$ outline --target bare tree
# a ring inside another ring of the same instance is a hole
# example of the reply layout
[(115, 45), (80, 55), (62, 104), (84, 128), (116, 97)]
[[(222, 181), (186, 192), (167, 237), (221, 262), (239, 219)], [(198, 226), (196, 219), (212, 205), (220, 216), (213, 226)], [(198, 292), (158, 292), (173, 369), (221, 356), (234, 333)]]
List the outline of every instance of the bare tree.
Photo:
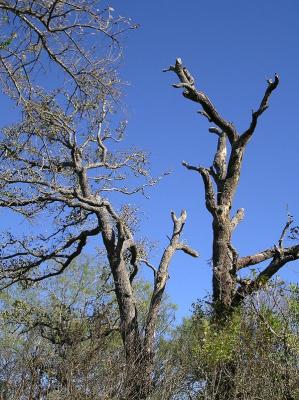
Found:
[[(126, 356), (127, 381), (124, 398), (146, 399), (151, 389), (155, 342), (154, 338), (158, 315), (168, 276), (169, 263), (176, 250), (181, 250), (196, 258), (197, 253), (180, 240), (186, 217), (184, 210), (179, 217), (172, 213), (173, 231), (158, 267), (154, 268), (150, 263), (142, 247), (134, 237), (134, 230), (130, 223), (131, 212), (128, 205), (118, 209), (111, 204), (116, 194), (128, 196), (138, 192), (143, 193), (147, 186), (152, 186), (157, 182), (149, 174), (147, 157), (143, 151), (119, 149), (126, 125), (125, 120), (115, 126), (115, 111), (120, 93), (116, 66), (122, 51), (117, 38), (123, 31), (133, 28), (131, 22), (120, 17), (114, 18), (112, 7), (99, 11), (96, 7), (98, 1), (56, 0), (18, 1), (0, 0), (0, 11), (5, 18), (6, 36), (14, 38), (1, 48), (0, 71), (3, 88), (21, 112), (16, 123), (3, 129), (1, 133), (0, 206), (13, 211), (32, 221), (43, 218), (48, 228), (30, 236), (9, 232), (3, 235), (0, 259), (2, 264), (0, 281), (3, 288), (18, 282), (29, 285), (62, 273), (83, 250), (91, 237), (99, 237), (99, 244), (103, 245), (113, 278), (120, 317), (120, 329)], [(137, 305), (134, 294), (134, 282), (140, 263), (144, 263), (154, 271), (154, 285), (145, 327), (139, 326)]]
[[(208, 130), (218, 136), (218, 145), (211, 167), (193, 166), (183, 161), (183, 165), (189, 170), (199, 173), (204, 183), (206, 208), (212, 216), (213, 241), (212, 260), (213, 282), (213, 303), (216, 319), (222, 320), (241, 304), (246, 296), (256, 291), (263, 286), (287, 263), (299, 259), (299, 245), (284, 247), (283, 240), (293, 221), (290, 216), (284, 228), (277, 244), (272, 247), (245, 257), (240, 257), (232, 242), (232, 236), (235, 229), (244, 216), (244, 208), (239, 209), (234, 216), (231, 216), (231, 209), (235, 193), (239, 183), (243, 156), (248, 143), (255, 131), (259, 118), (268, 108), (270, 96), (277, 87), (280, 79), (276, 74), (273, 80), (268, 80), (266, 89), (260, 104), (256, 111), (252, 112), (251, 123), (244, 133), (239, 133), (234, 125), (221, 116), (214, 105), (206, 94), (196, 88), (194, 79), (188, 70), (183, 65), (181, 59), (177, 59), (175, 64), (164, 71), (173, 71), (179, 79), (180, 83), (172, 85), (176, 88), (182, 88), (184, 97), (201, 105), (202, 109), (200, 113), (215, 125)], [(240, 270), (257, 264), (269, 260), (269, 264), (254, 278), (242, 280), (239, 276)], [(231, 152), (227, 155), (227, 141)]]

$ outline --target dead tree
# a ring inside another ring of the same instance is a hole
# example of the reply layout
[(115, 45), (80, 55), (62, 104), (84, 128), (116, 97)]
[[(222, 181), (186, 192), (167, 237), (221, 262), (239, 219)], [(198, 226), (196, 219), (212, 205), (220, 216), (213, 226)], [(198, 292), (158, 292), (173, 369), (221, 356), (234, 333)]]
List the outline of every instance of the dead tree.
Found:
[[(168, 278), (169, 262), (177, 249), (195, 257), (197, 253), (180, 240), (186, 217), (184, 210), (178, 218), (172, 213), (173, 232), (157, 269), (150, 264), (134, 235), (130, 222), (128, 207), (113, 207), (112, 200), (117, 195), (129, 196), (141, 192), (157, 183), (148, 172), (146, 155), (143, 151), (119, 149), (127, 122), (122, 122), (114, 128), (116, 107), (119, 97), (119, 80), (115, 66), (121, 50), (118, 39), (122, 31), (133, 28), (130, 22), (119, 17), (113, 18), (113, 8), (100, 11), (96, 8), (96, 1), (58, 0), (18, 1), (0, 0), (0, 11), (5, 17), (7, 37), (2, 39), (8, 44), (0, 48), (0, 75), (2, 87), (21, 112), (15, 123), (2, 129), (0, 141), (0, 207), (22, 215), (28, 220), (40, 222), (44, 218), (42, 231), (31, 233), (7, 232), (3, 234), (0, 252), (1, 268), (0, 282), (2, 289), (20, 281), (24, 286), (61, 274), (83, 250), (91, 237), (98, 237), (98, 245), (103, 245), (113, 278), (120, 318), (119, 328), (123, 341), (126, 359), (126, 381), (123, 398), (134, 399), (145, 399), (151, 390), (155, 345), (154, 335), (161, 302)], [(154, 270), (154, 285), (145, 327), (140, 327), (134, 291), (134, 279), (142, 262)]]
[[(247, 145), (255, 131), (259, 118), (268, 108), (269, 99), (273, 91), (277, 88), (279, 81), (278, 74), (271, 80), (267, 80), (267, 87), (257, 110), (252, 112), (250, 125), (245, 132), (239, 133), (233, 124), (221, 116), (214, 105), (206, 94), (196, 88), (194, 79), (188, 70), (183, 65), (181, 59), (177, 59), (175, 64), (164, 71), (173, 71), (179, 79), (179, 83), (172, 85), (176, 88), (183, 89), (183, 97), (201, 105), (200, 114), (207, 118), (209, 122), (215, 124), (208, 130), (218, 136), (218, 144), (212, 165), (208, 167), (196, 166), (183, 162), (184, 166), (189, 170), (199, 173), (204, 183), (206, 207), (212, 217), (213, 240), (212, 253), (213, 288), (213, 305), (216, 318), (222, 320), (241, 304), (246, 296), (261, 288), (287, 263), (299, 259), (299, 245), (284, 247), (283, 240), (293, 221), (289, 218), (277, 244), (256, 254), (241, 258), (232, 243), (232, 236), (235, 229), (244, 217), (244, 208), (239, 209), (232, 217), (231, 210), (234, 196), (239, 183), (243, 156)], [(239, 271), (256, 264), (269, 260), (269, 265), (262, 269), (255, 278), (243, 280), (239, 278)], [(231, 149), (227, 157), (227, 141)]]

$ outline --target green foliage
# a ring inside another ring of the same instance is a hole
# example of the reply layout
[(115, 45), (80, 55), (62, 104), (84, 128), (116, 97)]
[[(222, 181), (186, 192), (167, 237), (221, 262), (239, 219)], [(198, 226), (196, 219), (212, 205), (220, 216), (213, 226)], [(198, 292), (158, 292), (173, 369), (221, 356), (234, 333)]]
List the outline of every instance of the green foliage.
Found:
[[(172, 382), (173, 390), (180, 399), (190, 398), (206, 400), (227, 399), (227, 391), (229, 386), (231, 392), (230, 399), (252, 400), (256, 398), (284, 400), (288, 398), (297, 399), (299, 395), (298, 389), (299, 385), (299, 339), (298, 288), (277, 286), (269, 287), (264, 291), (248, 299), (245, 305), (232, 315), (231, 319), (220, 326), (216, 324), (210, 312), (197, 305), (193, 315), (183, 321), (182, 325), (176, 328), (170, 340), (165, 341), (161, 350), (160, 358), (168, 359), (168, 365), (175, 369)], [(171, 372), (167, 373), (170, 378)], [(225, 394), (221, 395), (222, 389)]]

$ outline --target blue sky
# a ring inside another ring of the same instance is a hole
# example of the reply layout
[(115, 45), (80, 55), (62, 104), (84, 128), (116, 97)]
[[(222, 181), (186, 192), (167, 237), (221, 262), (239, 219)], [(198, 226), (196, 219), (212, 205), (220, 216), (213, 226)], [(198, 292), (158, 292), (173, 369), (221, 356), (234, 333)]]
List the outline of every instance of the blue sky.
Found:
[[(273, 245), (278, 239), (286, 219), (287, 207), (299, 224), (299, 196), (298, 173), (299, 130), (296, 119), (299, 111), (298, 91), (299, 51), (299, 5), (297, 1), (241, 0), (213, 1), (190, 0), (183, 2), (166, 0), (154, 1), (113, 1), (109, 3), (115, 8), (115, 12), (131, 18), (142, 27), (127, 36), (121, 75), (130, 84), (125, 90), (125, 112), (129, 121), (127, 141), (147, 150), (151, 155), (153, 173), (171, 169), (173, 173), (164, 179), (151, 193), (150, 200), (129, 199), (141, 205), (144, 215), (142, 229), (152, 238), (160, 241), (161, 250), (167, 242), (166, 236), (172, 228), (168, 212), (186, 207), (189, 216), (185, 227), (184, 238), (202, 254), (198, 260), (177, 254), (171, 266), (168, 291), (174, 301), (179, 305), (178, 318), (187, 313), (193, 300), (207, 294), (211, 288), (211, 276), (208, 261), (211, 256), (211, 219), (204, 205), (202, 182), (197, 174), (185, 170), (181, 165), (182, 160), (207, 166), (211, 165), (216, 144), (216, 138), (208, 132), (209, 123), (195, 112), (200, 108), (183, 98), (180, 91), (172, 88), (171, 84), (176, 82), (175, 74), (160, 72), (180, 57), (196, 79), (197, 87), (205, 91), (225, 118), (234, 122), (241, 132), (248, 126), (252, 110), (258, 106), (266, 86), (266, 79), (273, 77), (276, 71), (281, 77), (280, 85), (271, 98), (270, 107), (260, 120), (255, 134), (247, 149), (239, 189), (235, 199), (234, 209), (245, 207), (245, 219), (236, 230), (233, 242), (242, 255), (253, 253)], [(299, 262), (286, 265), (280, 275), (287, 280), (299, 281)]]
[[(173, 73), (162, 73), (162, 69), (174, 63), (176, 57), (180, 57), (196, 79), (197, 87), (205, 91), (225, 118), (234, 122), (241, 133), (248, 126), (252, 110), (258, 106), (266, 86), (266, 79), (273, 77), (276, 71), (281, 77), (280, 85), (271, 98), (270, 107), (260, 120), (254, 136), (247, 148), (240, 185), (233, 208), (245, 207), (245, 219), (236, 230), (233, 242), (241, 255), (246, 255), (271, 246), (277, 242), (286, 219), (287, 207), (299, 225), (299, 187), (298, 183), (299, 169), (298, 157), (299, 141), (299, 130), (296, 119), (299, 112), (299, 88), (298, 71), (299, 1), (242, 0), (214, 1), (191, 0), (183, 2), (166, 0), (150, 1), (111, 0), (110, 5), (115, 9), (115, 13), (128, 17), (141, 26), (138, 30), (127, 33), (124, 43), (124, 56), (120, 71), (122, 77), (129, 85), (124, 85), (123, 114), (129, 121), (126, 140), (128, 146), (137, 146), (148, 151), (151, 155), (153, 175), (158, 175), (166, 171), (172, 170), (150, 194), (150, 200), (139, 197), (130, 197), (129, 202), (140, 207), (142, 220), (140, 234), (160, 243), (153, 261), (158, 262), (171, 230), (170, 209), (179, 213), (182, 208), (187, 208), (188, 216), (183, 238), (200, 253), (200, 259), (193, 259), (183, 254), (176, 254), (170, 269), (168, 291), (173, 301), (179, 305), (178, 320), (189, 312), (192, 302), (208, 294), (211, 288), (211, 274), (208, 262), (211, 257), (211, 218), (205, 208), (202, 182), (198, 174), (187, 171), (181, 166), (182, 159), (196, 165), (211, 166), (216, 145), (216, 137), (208, 132), (209, 122), (196, 113), (199, 106), (183, 98), (180, 91), (171, 87), (177, 80)], [(280, 275), (287, 280), (299, 281), (299, 262), (286, 265)], [(0, 122), (6, 122), (3, 115)]]

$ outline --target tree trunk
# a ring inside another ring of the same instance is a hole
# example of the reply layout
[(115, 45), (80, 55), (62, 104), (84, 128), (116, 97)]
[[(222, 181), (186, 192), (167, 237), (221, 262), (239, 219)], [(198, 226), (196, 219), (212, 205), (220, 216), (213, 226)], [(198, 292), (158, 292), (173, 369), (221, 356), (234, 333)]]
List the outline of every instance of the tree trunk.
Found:
[(236, 286), (235, 274), (234, 257), (230, 244), (231, 231), (227, 221), (225, 222), (213, 221), (213, 231), (214, 235), (213, 240), (213, 303), (216, 318), (220, 320), (228, 314), (231, 307)]
[[(179, 242), (187, 216), (186, 211), (183, 210), (179, 218), (172, 211), (173, 230), (170, 242), (163, 253), (158, 269), (154, 268), (147, 260), (137, 260), (138, 254), (130, 231), (120, 219), (117, 220), (116, 232), (111, 223), (111, 218), (106, 209), (101, 209), (99, 213), (99, 220), (102, 227), (102, 234), (114, 282), (115, 291), (120, 315), (120, 330), (125, 352), (126, 370), (123, 400), (146, 400), (152, 391), (155, 347), (155, 335), (160, 307), (168, 278), (168, 270), (171, 259), (177, 250), (181, 250), (194, 257), (199, 256), (196, 252), (184, 243)], [(138, 324), (138, 315), (132, 283), (137, 271), (137, 261), (146, 263), (154, 272), (154, 288), (152, 293), (150, 305), (148, 310), (144, 336), (141, 333)], [(132, 254), (130, 261), (126, 255), (128, 251)], [(133, 271), (129, 271), (129, 266), (133, 267)], [(115, 214), (113, 218), (117, 219)]]

